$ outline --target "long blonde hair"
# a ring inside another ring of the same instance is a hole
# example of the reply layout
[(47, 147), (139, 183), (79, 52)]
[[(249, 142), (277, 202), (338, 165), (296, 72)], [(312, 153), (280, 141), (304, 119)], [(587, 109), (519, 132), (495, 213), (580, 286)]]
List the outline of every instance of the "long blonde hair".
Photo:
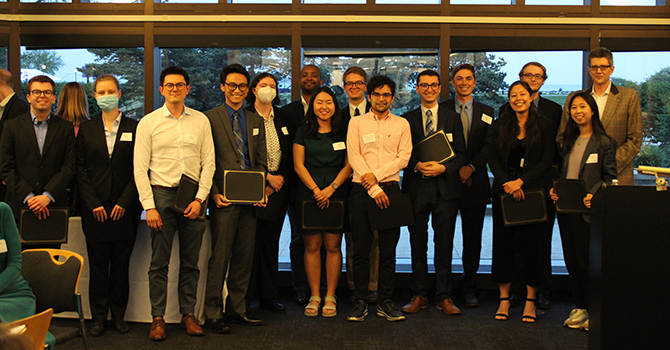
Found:
[(78, 125), (89, 118), (88, 109), (88, 105), (86, 93), (81, 84), (74, 82), (70, 82), (63, 87), (59, 96), (59, 100), (58, 109), (56, 115), (63, 119), (71, 121), (75, 126)]

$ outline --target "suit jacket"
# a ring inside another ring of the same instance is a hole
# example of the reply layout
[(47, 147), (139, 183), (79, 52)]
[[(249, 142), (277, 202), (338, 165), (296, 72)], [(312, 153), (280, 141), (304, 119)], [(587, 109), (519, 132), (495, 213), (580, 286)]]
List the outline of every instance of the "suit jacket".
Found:
[[(288, 194), (290, 181), (295, 173), (293, 167), (293, 154), (292, 150), (295, 131), (286, 111), (279, 108), (273, 107), (274, 113), (274, 124), (279, 140), (281, 152), (281, 157), (279, 167), (274, 175), (281, 175), (284, 179), (284, 185), (280, 191), (274, 193), (268, 197), (267, 208), (257, 208), (258, 217), (264, 219), (274, 218), (270, 221), (278, 220), (281, 215), (285, 215), (289, 198)], [(247, 111), (255, 112), (254, 106), (249, 106)]]
[[(14, 94), (9, 100), (5, 106), (5, 108), (1, 118), (0, 119), (0, 134), (1, 136), (5, 124), (7, 120), (10, 120), (29, 112), (30, 110), (29, 104), (25, 101), (23, 99), (19, 98), (17, 94)], [(6, 194), (6, 185), (1, 183), (0, 184), (0, 198), (4, 199)]]
[[(353, 116), (351, 116), (349, 108), (349, 104), (348, 104), (343, 108), (341, 110), (341, 115), (346, 126), (349, 122)], [(366, 108), (364, 112), (361, 111), (361, 115), (369, 112), (371, 108), (371, 106), (370, 102), (366, 100)]]
[(12, 209), (17, 220), (20, 214), (20, 209), (26, 196), (31, 193), (39, 195), (46, 191), (50, 192), (54, 196), (55, 202), (51, 205), (67, 208), (69, 204), (66, 190), (75, 173), (76, 149), (73, 124), (56, 116), (51, 115), (42, 153), (41, 156), (30, 112), (13, 119), (6, 122), (0, 145), (0, 170), (2, 179), (7, 185), (6, 201)]
[[(593, 134), (586, 147), (580, 163), (579, 179), (584, 179), (588, 193), (595, 194), (603, 183), (611, 183), (613, 179), (617, 178), (616, 150), (617, 146), (615, 141), (607, 135), (601, 135)], [(563, 164), (560, 178), (565, 179), (567, 175), (567, 171), (569, 160), (569, 155), (564, 155), (562, 163)], [(597, 154), (598, 162), (587, 164), (587, 160), (591, 154)]]
[[(462, 184), (463, 194), (461, 198), (461, 207), (467, 208), (484, 205), (490, 203), (490, 185), (487, 164), (489, 162), (490, 156), (488, 149), (484, 147), (488, 133), (490, 132), (492, 119), (494, 116), (494, 109), (491, 107), (473, 100), (473, 106), (472, 121), (468, 131), (468, 138), (465, 165), (472, 164), (476, 170), (471, 176), (472, 182), (470, 187)], [(440, 106), (451, 110), (457, 113), (455, 109), (455, 102), (453, 98), (440, 103)], [(487, 122), (482, 119), (484, 114), (491, 117), (491, 121)]]
[[(551, 126), (549, 120), (542, 118), (537, 118), (537, 123), (540, 129), (540, 139), (537, 145), (525, 148), (524, 163), (520, 178), (524, 181), (523, 190), (536, 189), (541, 189), (548, 190), (546, 179), (546, 173), (550, 169), (555, 150), (554, 140), (552, 136)], [(497, 126), (500, 122), (500, 118), (493, 123), (491, 132), (486, 144), (491, 155), (491, 159), (489, 163), (490, 169), (494, 176), (494, 180), (491, 192), (496, 193), (503, 190), (503, 184), (514, 179), (509, 177), (507, 164), (511, 149), (509, 146), (500, 148), (497, 143), (499, 137), (515, 137), (515, 135), (499, 135)]]
[[(135, 237), (136, 223), (133, 228), (133, 217), (141, 210), (133, 173), (133, 153), (137, 121), (122, 116), (118, 129), (112, 157), (109, 157), (102, 116), (98, 117), (80, 124), (79, 132), (77, 138), (77, 178), (78, 192), (82, 209), (83, 228), (88, 240), (105, 237), (114, 238), (114, 240), (131, 239)], [(114, 205), (118, 205), (127, 210), (121, 221), (129, 219), (130, 230), (116, 230), (110, 222), (100, 224), (92, 218), (92, 210), (103, 205), (109, 214)]]
[[(452, 140), (451, 145), (457, 156), (443, 163), (447, 170), (436, 178), (441, 197), (445, 200), (451, 200), (461, 198), (461, 183), (458, 171), (465, 164), (466, 158), (466, 152), (460, 116), (452, 110), (439, 106), (438, 113), (437, 131), (442, 130), (447, 134), (452, 133)], [(402, 187), (403, 193), (410, 193), (413, 202), (418, 193), (421, 181), (428, 180), (423, 178), (420, 172), (414, 170), (419, 161), (416, 157), (416, 149), (414, 146), (425, 139), (421, 108), (418, 108), (403, 115), (409, 122), (411, 131), (413, 148), (411, 157), (407, 166), (403, 171)]]
[[(217, 194), (223, 194), (223, 176), (224, 170), (241, 170), (239, 157), (237, 156), (235, 138), (226, 105), (225, 103), (220, 106), (204, 113), (208, 117), (211, 126), (214, 143), (216, 168), (210, 193), (210, 198)], [(267, 171), (266, 155), (265, 130), (263, 119), (253, 111), (245, 110), (246, 117), (247, 139), (250, 165), (251, 169)]]
[[(608, 135), (612, 137), (618, 145), (616, 152), (617, 168), (619, 184), (624, 185), (634, 185), (633, 166), (633, 161), (640, 150), (642, 139), (642, 132), (641, 109), (638, 93), (633, 89), (622, 87), (618, 87), (612, 84), (605, 109), (601, 119), (603, 125)], [(563, 139), (563, 135), (567, 122), (570, 117), (570, 109), (569, 102), (574, 92), (567, 97), (558, 134), (555, 141), (562, 143)], [(591, 88), (584, 91), (590, 92)]]
[(283, 111), (287, 112), (287, 116), (291, 123), (294, 130), (296, 130), (304, 124), (305, 114), (302, 103), (302, 98), (294, 101), (288, 104), (281, 108)]

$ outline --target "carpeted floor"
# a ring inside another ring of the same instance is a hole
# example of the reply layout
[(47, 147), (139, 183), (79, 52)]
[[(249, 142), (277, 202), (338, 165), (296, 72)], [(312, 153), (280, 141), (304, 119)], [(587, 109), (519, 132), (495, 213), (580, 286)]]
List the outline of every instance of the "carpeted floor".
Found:
[[(407, 320), (399, 322), (389, 322), (375, 314), (376, 305), (370, 304), (370, 315), (361, 323), (347, 321), (346, 316), (351, 306), (346, 300), (347, 291), (342, 291), (338, 311), (338, 316), (330, 319), (320, 317), (310, 318), (303, 316), (303, 309), (292, 302), (290, 292), (286, 291), (281, 301), (287, 308), (287, 312), (275, 313), (252, 307), (252, 316), (263, 318), (266, 324), (256, 327), (231, 325), (231, 333), (222, 335), (208, 333), (202, 337), (190, 337), (177, 323), (166, 326), (167, 339), (161, 342), (148, 340), (149, 324), (130, 323), (131, 333), (122, 335), (110, 328), (102, 337), (90, 338), (91, 350), (122, 349), (178, 349), (182, 350), (223, 349), (334, 349), (447, 349), (451, 350), (468, 349), (554, 349), (569, 350), (588, 349), (588, 333), (561, 327), (572, 307), (568, 296), (555, 292), (553, 308), (540, 315), (536, 324), (524, 324), (521, 320), (522, 307), (512, 308), (507, 322), (496, 321), (493, 316), (497, 308), (497, 291), (480, 292), (481, 305), (477, 308), (462, 308), (463, 316), (448, 316), (437, 310), (432, 302), (428, 310), (422, 310), (415, 314), (406, 315)], [(56, 350), (83, 349), (82, 339), (78, 337), (57, 345)], [(399, 296), (394, 299), (399, 309), (406, 301)], [(54, 319), (54, 324), (63, 325), (73, 320)]]

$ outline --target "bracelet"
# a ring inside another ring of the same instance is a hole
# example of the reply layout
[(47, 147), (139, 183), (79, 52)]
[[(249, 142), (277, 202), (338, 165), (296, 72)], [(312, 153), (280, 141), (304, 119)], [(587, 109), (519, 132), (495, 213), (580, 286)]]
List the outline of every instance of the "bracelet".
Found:
[(314, 190), (318, 188), (318, 185), (311, 189), (312, 192), (314, 192)]

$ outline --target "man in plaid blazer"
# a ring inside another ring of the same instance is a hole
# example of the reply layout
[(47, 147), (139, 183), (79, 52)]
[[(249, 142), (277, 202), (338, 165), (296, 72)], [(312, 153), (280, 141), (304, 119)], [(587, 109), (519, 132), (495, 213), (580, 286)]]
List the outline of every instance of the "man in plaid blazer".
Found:
[[(591, 94), (597, 102), (600, 118), (608, 135), (614, 138), (618, 145), (616, 153), (618, 179), (620, 185), (634, 185), (633, 168), (633, 160), (640, 150), (642, 138), (641, 108), (638, 94), (634, 89), (616, 86), (609, 80), (614, 70), (612, 53), (608, 48), (600, 47), (592, 50), (588, 56), (589, 62), (588, 70), (593, 82), (593, 87), (589, 89)], [(556, 141), (561, 144), (566, 124), (570, 117), (570, 108), (569, 103), (572, 93), (565, 102), (562, 119)]]

